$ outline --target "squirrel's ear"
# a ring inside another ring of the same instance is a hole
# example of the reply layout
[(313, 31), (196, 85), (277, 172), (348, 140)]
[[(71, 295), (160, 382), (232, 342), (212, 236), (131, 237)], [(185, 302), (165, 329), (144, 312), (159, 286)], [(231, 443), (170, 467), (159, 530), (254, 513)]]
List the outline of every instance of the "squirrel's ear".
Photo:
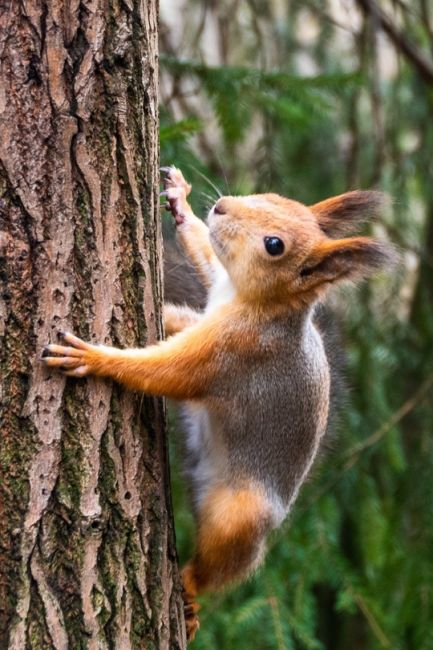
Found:
[(340, 236), (354, 231), (360, 225), (366, 221), (377, 216), (387, 209), (389, 202), (389, 197), (381, 192), (371, 191), (364, 191), (356, 190), (324, 200), (309, 207), (315, 215), (321, 228), (326, 235), (330, 237)]
[(349, 280), (360, 279), (366, 277), (378, 269), (394, 262), (395, 258), (393, 249), (386, 244), (367, 237), (354, 237), (337, 240), (326, 240), (318, 245), (305, 262), (300, 272), (300, 276), (312, 287), (327, 283), (345, 279)]

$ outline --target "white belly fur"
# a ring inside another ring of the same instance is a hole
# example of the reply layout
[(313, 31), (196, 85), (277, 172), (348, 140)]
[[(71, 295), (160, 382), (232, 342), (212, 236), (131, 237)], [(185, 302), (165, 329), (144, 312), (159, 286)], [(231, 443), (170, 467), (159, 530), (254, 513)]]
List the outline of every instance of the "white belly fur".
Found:
[(213, 283), (209, 290), (207, 303), (205, 311), (205, 314), (209, 314), (217, 308), (224, 304), (226, 304), (234, 298), (236, 292), (228, 274), (224, 267), (220, 263), (215, 268), (214, 278)]

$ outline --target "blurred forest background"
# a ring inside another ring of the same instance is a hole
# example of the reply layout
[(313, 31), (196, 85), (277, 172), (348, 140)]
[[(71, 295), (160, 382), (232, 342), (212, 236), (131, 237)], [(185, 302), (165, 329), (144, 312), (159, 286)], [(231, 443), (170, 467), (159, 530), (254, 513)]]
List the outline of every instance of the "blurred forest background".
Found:
[[(202, 599), (202, 627), (192, 647), (199, 649), (289, 649), (374, 650), (378, 648), (425, 650), (433, 648), (433, 92), (433, 1), (427, 0), (186, 0), (175, 2), (161, 0), (161, 163), (178, 165), (193, 185), (192, 201), (197, 214), (204, 215), (217, 196), (217, 189), (224, 194), (275, 191), (308, 204), (353, 188), (380, 188), (393, 196), (393, 209), (371, 228), (379, 236), (392, 240), (401, 251), (402, 266), (357, 288), (347, 287), (331, 300), (346, 339), (348, 394), (330, 452), (326, 454), (302, 491), (287, 525), (275, 535), (265, 565), (248, 583), (229, 592)], [(178, 546), (182, 562), (191, 554), (193, 524), (183, 492), (181, 474), (175, 469), (173, 480)]]

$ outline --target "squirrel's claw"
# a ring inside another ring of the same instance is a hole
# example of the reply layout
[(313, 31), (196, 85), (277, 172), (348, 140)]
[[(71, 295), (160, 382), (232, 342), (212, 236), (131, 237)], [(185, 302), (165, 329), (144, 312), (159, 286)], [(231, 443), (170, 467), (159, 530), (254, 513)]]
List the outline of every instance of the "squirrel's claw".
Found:
[(91, 369), (86, 360), (88, 356), (88, 352), (92, 349), (92, 345), (85, 342), (70, 333), (59, 332), (58, 335), (63, 341), (69, 343), (69, 346), (53, 344), (45, 346), (41, 355), (41, 360), (45, 366), (59, 369), (65, 374), (69, 376), (82, 377), (90, 373)]
[(191, 186), (185, 179), (182, 173), (179, 169), (174, 166), (167, 167), (160, 167), (161, 172), (165, 175), (162, 180), (165, 189), (172, 188), (177, 188), (182, 191), (185, 199), (188, 196), (191, 190)]
[(166, 198), (167, 202), (163, 205), (167, 211), (171, 211), (177, 225), (179, 225), (183, 223), (185, 219), (185, 211), (187, 207), (185, 191), (183, 187), (174, 185), (166, 185), (166, 189), (160, 193), (160, 198)]
[(200, 622), (199, 620), (198, 613), (200, 606), (198, 603), (191, 601), (183, 595), (184, 601), (184, 613), (186, 629), (187, 637), (188, 642), (192, 641), (195, 637), (196, 633), (200, 626)]

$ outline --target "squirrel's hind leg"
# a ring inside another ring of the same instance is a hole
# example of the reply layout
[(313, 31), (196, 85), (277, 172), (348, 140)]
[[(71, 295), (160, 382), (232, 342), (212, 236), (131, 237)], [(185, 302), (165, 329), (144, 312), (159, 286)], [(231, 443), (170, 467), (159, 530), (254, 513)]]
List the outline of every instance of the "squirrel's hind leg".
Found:
[(198, 529), (197, 546), (195, 556), (184, 568), (182, 573), (184, 589), (185, 616), (188, 640), (192, 640), (199, 626), (197, 612), (199, 607), (195, 601), (197, 594), (207, 590), (215, 590), (244, 578), (258, 566), (264, 554), (266, 533), (271, 529), (271, 509), (263, 494), (258, 489), (250, 487), (235, 489), (228, 486), (219, 486), (210, 491), (198, 513)]

